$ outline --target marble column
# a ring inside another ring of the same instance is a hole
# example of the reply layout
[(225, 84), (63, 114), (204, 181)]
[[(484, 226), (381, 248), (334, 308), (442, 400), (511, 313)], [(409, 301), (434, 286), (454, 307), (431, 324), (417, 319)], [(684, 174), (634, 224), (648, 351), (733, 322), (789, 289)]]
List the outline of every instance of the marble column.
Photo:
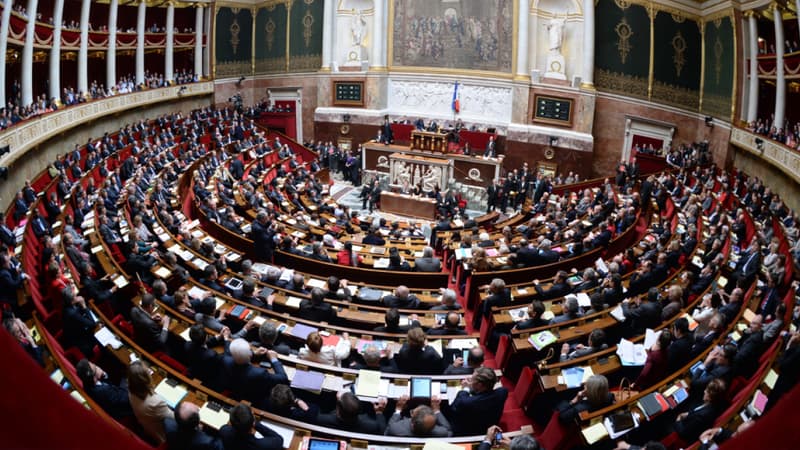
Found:
[[(36, 13), (38, 4), (38, 0), (28, 0), (27, 7), (27, 21), (25, 41), (21, 61), (21, 106), (27, 106), (33, 103), (33, 59), (35, 24)], [(10, 6), (9, 2), (5, 2), (5, 6)]]
[(583, 56), (582, 67), (582, 87), (593, 88), (593, 84), (595, 49), (595, 0), (584, 0), (583, 4), (584, 20), (584, 35), (582, 52)]
[(110, 89), (117, 84), (116, 67), (116, 53), (118, 2), (118, 0), (110, 0), (109, 7), (108, 40), (108, 46), (106, 58), (106, 88)]
[(6, 53), (8, 45), (8, 35), (10, 20), (10, 16), (13, 8), (8, 7), (4, 7), (2, 10), (2, 18), (0, 21), (0, 107), (4, 107), (7, 103), (5, 85), (6, 87)]
[(325, 1), (324, 5), (323, 22), (322, 53), (322, 70), (325, 71), (330, 70), (333, 57), (333, 43), (335, 31), (334, 23), (336, 7), (335, 2), (331, 1)]
[(174, 71), (173, 67), (174, 57), (174, 3), (168, 3), (166, 19), (166, 34), (165, 57), (165, 67), (164, 80), (171, 83), (174, 79)]
[(145, 81), (145, 43), (146, 21), (146, 2), (141, 0), (138, 6), (137, 15), (137, 43), (135, 61), (136, 85), (142, 85)]
[(756, 15), (754, 11), (749, 11), (748, 19), (749, 31), (749, 41), (748, 45), (749, 51), (749, 72), (750, 76), (748, 88), (748, 108), (746, 120), (750, 123), (757, 121), (758, 109), (759, 89), (758, 66), (758, 35)]
[(77, 90), (79, 95), (88, 97), (89, 93), (88, 72), (88, 35), (91, 1), (89, 0), (83, 0), (81, 5), (80, 26), (80, 40), (78, 58), (78, 82)]
[(202, 5), (198, 4), (195, 8), (195, 37), (194, 60), (194, 72), (198, 79), (202, 77), (203, 73), (203, 27), (204, 9)]
[(53, 39), (49, 57), (49, 99), (55, 98), (60, 103), (61, 96), (60, 79), (60, 61), (61, 39), (64, 0), (56, 0), (54, 4), (53, 15)]
[(386, 29), (388, 9), (388, 0), (375, 0), (374, 5), (373, 24), (370, 37), (371, 47), (371, 53), (369, 56), (369, 64), (370, 68), (381, 69), (386, 69)]
[(517, 55), (517, 63), (516, 76), (522, 78), (526, 78), (530, 76), (528, 68), (528, 48), (529, 38), (530, 0), (519, 0), (518, 17)]
[(211, 29), (213, 17), (212, 14), (215, 9), (209, 7), (204, 10), (204, 33), (206, 41), (206, 44), (203, 49), (203, 75), (206, 77), (210, 77), (211, 73), (211, 40), (212, 38)]
[(784, 40), (784, 32), (782, 18), (782, 12), (779, 6), (775, 5), (773, 8), (773, 15), (775, 27), (776, 72), (776, 95), (773, 126), (782, 127), (784, 124), (785, 115), (786, 87), (784, 60), (785, 47)]

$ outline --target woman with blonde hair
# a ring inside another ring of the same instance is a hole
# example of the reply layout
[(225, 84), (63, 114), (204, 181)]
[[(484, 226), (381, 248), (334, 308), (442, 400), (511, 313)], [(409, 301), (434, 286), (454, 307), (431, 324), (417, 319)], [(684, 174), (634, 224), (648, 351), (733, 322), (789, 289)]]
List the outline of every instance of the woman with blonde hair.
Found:
[(174, 414), (163, 397), (155, 393), (152, 384), (152, 380), (149, 367), (140, 360), (130, 364), (128, 370), (128, 380), (129, 400), (135, 415), (147, 436), (159, 444), (165, 442), (166, 438), (164, 426), (164, 418), (174, 419)]
[(593, 411), (607, 407), (614, 403), (614, 397), (610, 392), (607, 378), (602, 375), (593, 375), (585, 382), (584, 387), (569, 403), (564, 402), (557, 408), (560, 412), (559, 419), (564, 424), (574, 423), (582, 411)]

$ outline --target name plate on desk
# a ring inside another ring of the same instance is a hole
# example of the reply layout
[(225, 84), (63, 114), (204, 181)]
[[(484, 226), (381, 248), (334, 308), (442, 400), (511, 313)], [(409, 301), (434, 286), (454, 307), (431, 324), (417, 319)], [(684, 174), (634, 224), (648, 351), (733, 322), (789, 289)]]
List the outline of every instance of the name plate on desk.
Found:
[(555, 125), (568, 126), (572, 126), (572, 113), (573, 99), (547, 96), (537, 94), (534, 98), (534, 108), (533, 121)]

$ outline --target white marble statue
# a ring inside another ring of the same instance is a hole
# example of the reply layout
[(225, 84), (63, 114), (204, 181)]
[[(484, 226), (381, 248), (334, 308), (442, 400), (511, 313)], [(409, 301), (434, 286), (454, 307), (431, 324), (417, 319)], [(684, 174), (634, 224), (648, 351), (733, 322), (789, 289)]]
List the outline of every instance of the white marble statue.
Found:
[(549, 51), (554, 54), (561, 54), (561, 49), (563, 41), (563, 30), (565, 25), (566, 19), (563, 17), (554, 16), (547, 25), (549, 36)]
[(351, 31), (353, 43), (352, 46), (361, 46), (363, 41), (366, 24), (366, 21), (361, 10), (353, 10), (354, 14), (351, 25)]

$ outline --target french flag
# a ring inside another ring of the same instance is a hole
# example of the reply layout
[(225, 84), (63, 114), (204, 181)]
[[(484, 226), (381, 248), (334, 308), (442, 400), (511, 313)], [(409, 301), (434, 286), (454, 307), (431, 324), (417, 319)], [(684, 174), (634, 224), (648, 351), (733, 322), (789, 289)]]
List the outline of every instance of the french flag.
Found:
[(460, 83), (456, 81), (454, 86), (454, 90), (452, 102), (452, 108), (455, 113), (459, 113), (460, 111), (460, 98), (458, 92), (459, 84)]

